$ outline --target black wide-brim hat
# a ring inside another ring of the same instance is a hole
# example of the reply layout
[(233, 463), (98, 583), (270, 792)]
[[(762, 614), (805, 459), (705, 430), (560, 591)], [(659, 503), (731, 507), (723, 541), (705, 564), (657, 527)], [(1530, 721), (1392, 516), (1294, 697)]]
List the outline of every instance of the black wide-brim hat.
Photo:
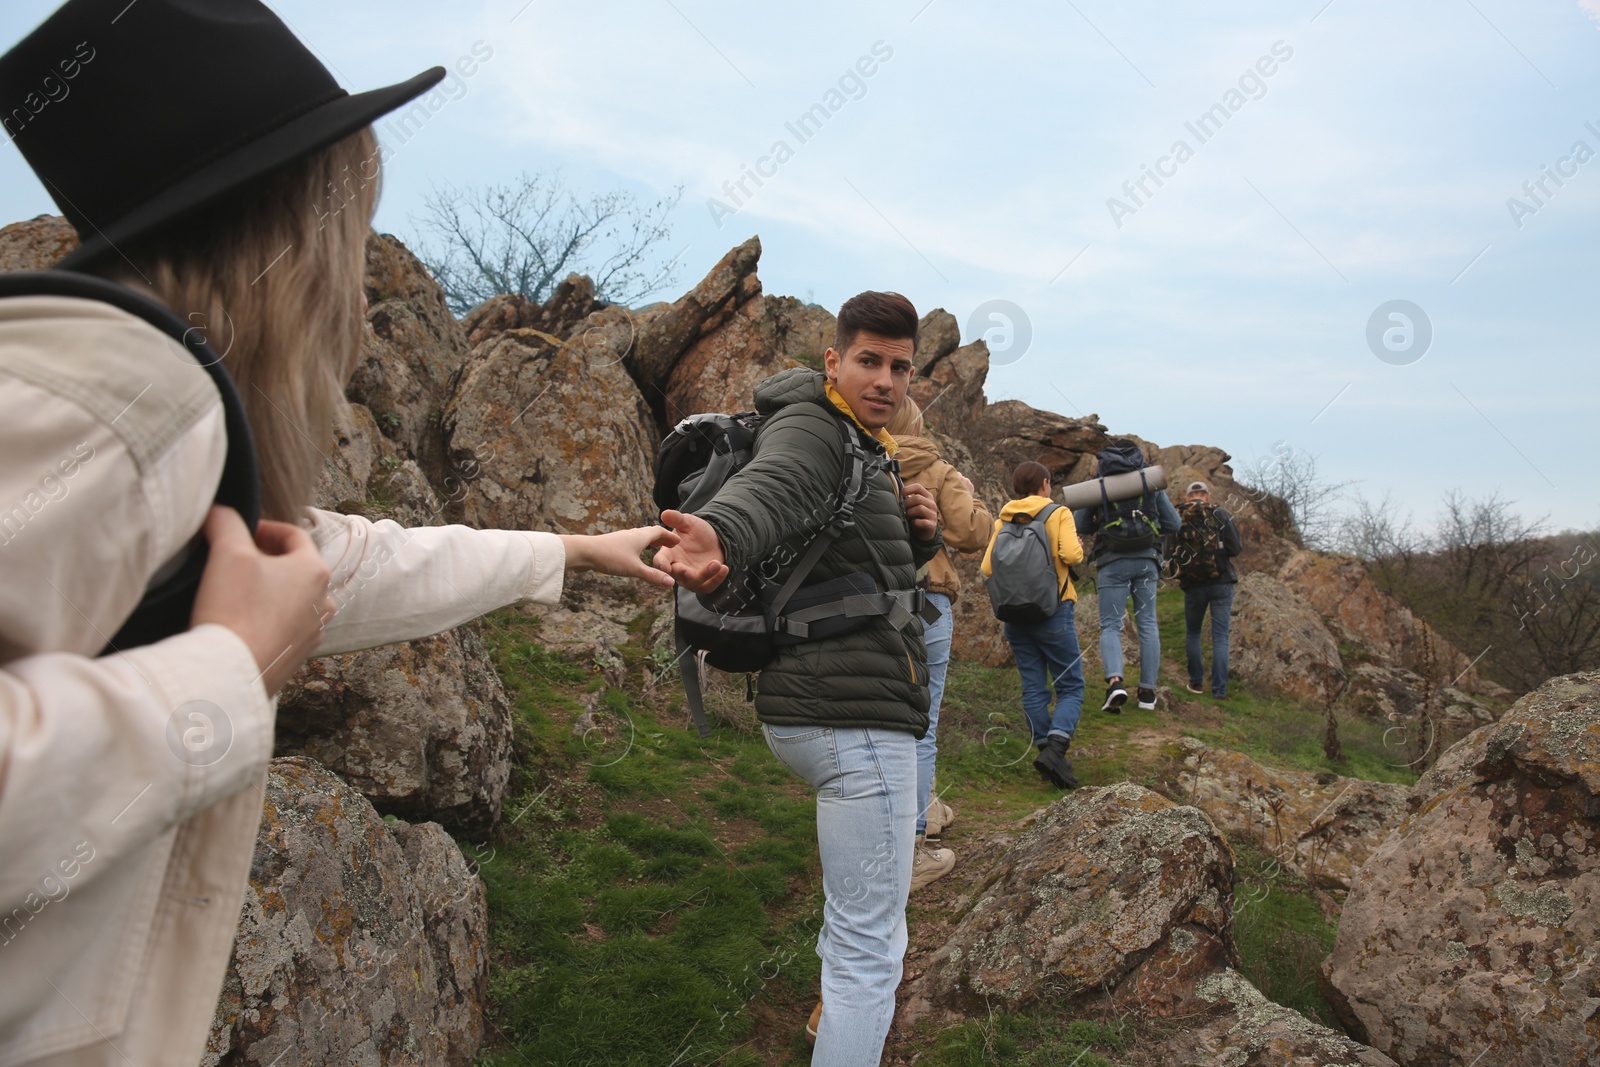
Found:
[(0, 121), (83, 242), (57, 266), (77, 268), (117, 253), (118, 248), (272, 172), (348, 136), (431, 89), (445, 77), (444, 67), (435, 67), (401, 83), (353, 95), (340, 87), (323, 65), (262, 2), (250, 0), (70, 0), (0, 59)]

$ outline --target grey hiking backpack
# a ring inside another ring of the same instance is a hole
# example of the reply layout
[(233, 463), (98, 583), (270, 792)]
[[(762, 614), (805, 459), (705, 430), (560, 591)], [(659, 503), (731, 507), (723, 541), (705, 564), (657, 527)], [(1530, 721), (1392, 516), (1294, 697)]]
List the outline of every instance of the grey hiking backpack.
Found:
[(1037, 624), (1053, 616), (1058, 609), (1064, 589), (1057, 585), (1053, 550), (1046, 527), (1047, 520), (1061, 505), (1050, 502), (1034, 517), (1021, 515), (1003, 523), (996, 535), (990, 551), (990, 573), (985, 582), (994, 614), (1000, 621), (1027, 625)]

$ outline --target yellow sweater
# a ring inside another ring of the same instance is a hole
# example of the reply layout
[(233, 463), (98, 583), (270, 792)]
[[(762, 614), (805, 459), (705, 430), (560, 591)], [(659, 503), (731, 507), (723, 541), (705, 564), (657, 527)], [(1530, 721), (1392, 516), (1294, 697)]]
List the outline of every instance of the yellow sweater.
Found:
[[(1076, 601), (1076, 591), (1070, 579), (1069, 567), (1084, 560), (1084, 550), (1076, 532), (1071, 509), (1061, 505), (1047, 520), (1046, 529), (1052, 546), (1058, 585), (1064, 589), (1062, 600)], [(1053, 501), (1043, 496), (1032, 496), (1008, 502), (1001, 510), (1000, 518), (995, 521), (981, 567), (984, 576), (992, 575), (991, 554), (995, 538), (1004, 524), (1019, 516), (1034, 517)]]

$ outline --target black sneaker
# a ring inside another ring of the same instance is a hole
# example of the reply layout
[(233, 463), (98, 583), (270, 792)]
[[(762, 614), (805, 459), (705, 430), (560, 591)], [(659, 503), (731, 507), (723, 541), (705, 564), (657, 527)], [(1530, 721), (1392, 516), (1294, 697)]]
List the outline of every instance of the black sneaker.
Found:
[(1115, 677), (1107, 680), (1108, 691), (1101, 710), (1114, 714), (1120, 714), (1122, 706), (1128, 700), (1128, 694), (1121, 677)]
[(1154, 689), (1139, 687), (1137, 691), (1137, 700), (1139, 708), (1145, 710), (1151, 710), (1155, 709), (1157, 696)]

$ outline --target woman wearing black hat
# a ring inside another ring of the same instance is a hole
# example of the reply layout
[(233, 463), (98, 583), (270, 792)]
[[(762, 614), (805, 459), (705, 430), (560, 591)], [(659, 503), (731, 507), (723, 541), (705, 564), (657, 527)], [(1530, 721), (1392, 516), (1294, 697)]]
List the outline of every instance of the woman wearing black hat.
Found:
[(0, 278), (0, 323), (0, 971), (0, 1066), (198, 1063), (232, 947), (259, 818), (277, 690), (306, 657), (425, 636), (517, 599), (555, 600), (565, 569), (595, 569), (662, 581), (638, 553), (673, 536), (655, 527), (590, 537), (439, 527), (412, 530), (307, 508), (333, 416), (356, 359), (363, 320), (363, 249), (377, 190), (379, 149), (369, 124), (438, 84), (442, 67), (386, 89), (350, 96), (259, 0), (71, 0), (0, 60), (0, 120), (82, 238), (58, 274)]

